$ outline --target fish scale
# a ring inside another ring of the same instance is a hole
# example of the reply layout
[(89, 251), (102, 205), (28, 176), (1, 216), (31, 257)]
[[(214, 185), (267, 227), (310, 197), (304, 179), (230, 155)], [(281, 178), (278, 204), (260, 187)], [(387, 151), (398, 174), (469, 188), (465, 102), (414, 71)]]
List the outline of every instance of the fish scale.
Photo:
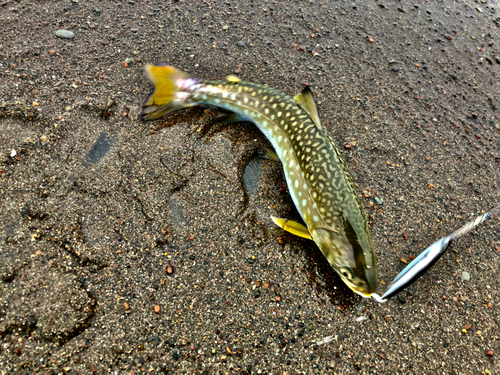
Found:
[[(332, 225), (332, 208), (331, 201), (325, 197), (335, 197), (338, 205), (341, 198), (337, 192), (345, 188), (345, 175), (341, 169), (332, 167), (337, 163), (328, 160), (329, 154), (328, 150), (329, 142), (325, 142), (325, 135), (310, 119), (309, 115), (296, 104), (292, 99), (271, 88), (256, 88), (254, 84), (242, 82), (238, 86), (233, 100), (230, 93), (235, 90), (235, 84), (222, 81), (203, 81), (203, 94), (194, 94), (186, 101), (193, 104), (204, 103), (210, 104), (218, 103), (221, 107), (239, 114), (255, 123), (271, 142), (283, 164), (285, 175), (291, 196), (302, 218), (306, 223), (308, 227), (315, 224)], [(194, 86), (192, 92), (199, 91), (199, 87)], [(216, 99), (224, 99), (226, 103), (217, 102)], [(324, 176), (332, 177), (332, 182)], [(261, 100), (255, 99), (256, 94)], [(325, 168), (328, 164), (331, 169)], [(321, 169), (318, 165), (324, 165)]]
[(306, 226), (283, 219), (274, 220), (285, 229), (293, 225), (296, 234), (314, 240), (332, 266), (351, 289), (366, 297), (374, 293), (376, 286), (376, 258), (366, 220), (346, 167), (335, 144), (320, 124), (315, 104), (308, 88), (294, 98), (267, 86), (249, 82), (244, 82), (235, 77), (230, 77), (225, 81), (206, 81), (190, 77), (173, 67), (148, 65), (145, 70), (155, 86), (155, 92), (148, 99), (143, 107), (142, 117), (146, 120), (154, 119), (178, 109), (200, 104), (209, 104), (231, 111), (243, 118), (256, 124), (272, 144), (282, 163), (287, 184), (292, 199)]

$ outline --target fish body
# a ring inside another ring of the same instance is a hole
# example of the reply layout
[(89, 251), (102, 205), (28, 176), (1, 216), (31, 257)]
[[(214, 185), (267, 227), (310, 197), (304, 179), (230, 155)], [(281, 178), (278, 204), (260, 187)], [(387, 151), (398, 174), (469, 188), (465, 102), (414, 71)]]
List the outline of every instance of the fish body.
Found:
[(375, 253), (365, 217), (351, 179), (335, 145), (320, 123), (318, 113), (310, 91), (307, 87), (301, 94), (291, 97), (275, 89), (255, 83), (245, 82), (231, 76), (224, 81), (209, 81), (193, 78), (171, 66), (159, 66), (147, 65), (145, 71), (155, 87), (155, 91), (143, 105), (142, 120), (152, 120), (178, 109), (201, 104), (213, 105), (233, 112), (242, 118), (256, 124), (272, 144), (283, 166), (285, 178), (293, 201), (307, 228), (301, 224), (282, 219), (273, 218), (277, 224), (295, 234), (313, 239), (334, 269), (352, 290), (367, 298), (376, 291), (377, 266)]

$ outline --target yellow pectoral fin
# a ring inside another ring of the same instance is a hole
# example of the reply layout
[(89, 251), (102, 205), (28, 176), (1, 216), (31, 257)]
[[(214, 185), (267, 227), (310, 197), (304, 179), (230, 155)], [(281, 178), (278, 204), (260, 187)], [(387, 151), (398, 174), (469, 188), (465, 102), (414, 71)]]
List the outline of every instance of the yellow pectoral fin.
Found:
[(305, 238), (312, 240), (311, 234), (310, 234), (308, 229), (303, 225), (297, 222), (290, 220), (281, 218), (277, 218), (272, 216), (271, 217), (275, 224), (279, 225), (278, 226), (286, 231), (291, 233), (297, 236)]

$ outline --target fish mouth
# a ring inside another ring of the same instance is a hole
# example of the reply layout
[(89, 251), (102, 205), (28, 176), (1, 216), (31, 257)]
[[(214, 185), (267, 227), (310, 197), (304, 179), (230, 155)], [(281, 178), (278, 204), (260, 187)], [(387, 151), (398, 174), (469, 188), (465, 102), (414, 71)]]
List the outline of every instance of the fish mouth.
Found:
[(342, 274), (338, 273), (341, 278), (348, 287), (355, 293), (365, 298), (371, 298), (374, 292), (368, 292), (364, 290), (362, 290), (355, 286), (352, 282), (345, 278)]

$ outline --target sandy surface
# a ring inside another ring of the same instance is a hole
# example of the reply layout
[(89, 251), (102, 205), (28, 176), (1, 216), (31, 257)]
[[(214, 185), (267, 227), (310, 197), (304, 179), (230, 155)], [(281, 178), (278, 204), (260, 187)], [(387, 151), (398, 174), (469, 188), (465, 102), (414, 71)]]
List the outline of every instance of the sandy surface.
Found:
[[(273, 225), (269, 216), (297, 218), (278, 163), (255, 156), (270, 145), (252, 124), (214, 125), (217, 110), (197, 107), (145, 125), (136, 120), (137, 108), (152, 90), (142, 73), (144, 63), (164, 61), (202, 78), (217, 79), (233, 73), (245, 80), (268, 84), (292, 95), (309, 83), (315, 95), (323, 122), (343, 152), (368, 215), (379, 262), (379, 293), (384, 292), (391, 280), (419, 251), (500, 202), (500, 122), (499, 118), (500, 24), (498, 4), (488, 1), (393, 2), (277, 1), (19, 1), (0, 1), (0, 373), (222, 373), (290, 373), (471, 374), (500, 373), (500, 221), (492, 220), (459, 241), (419, 282), (385, 305), (359, 298), (343, 285), (313, 243), (284, 233)], [(57, 30), (73, 31), (74, 39), (57, 37)]]

